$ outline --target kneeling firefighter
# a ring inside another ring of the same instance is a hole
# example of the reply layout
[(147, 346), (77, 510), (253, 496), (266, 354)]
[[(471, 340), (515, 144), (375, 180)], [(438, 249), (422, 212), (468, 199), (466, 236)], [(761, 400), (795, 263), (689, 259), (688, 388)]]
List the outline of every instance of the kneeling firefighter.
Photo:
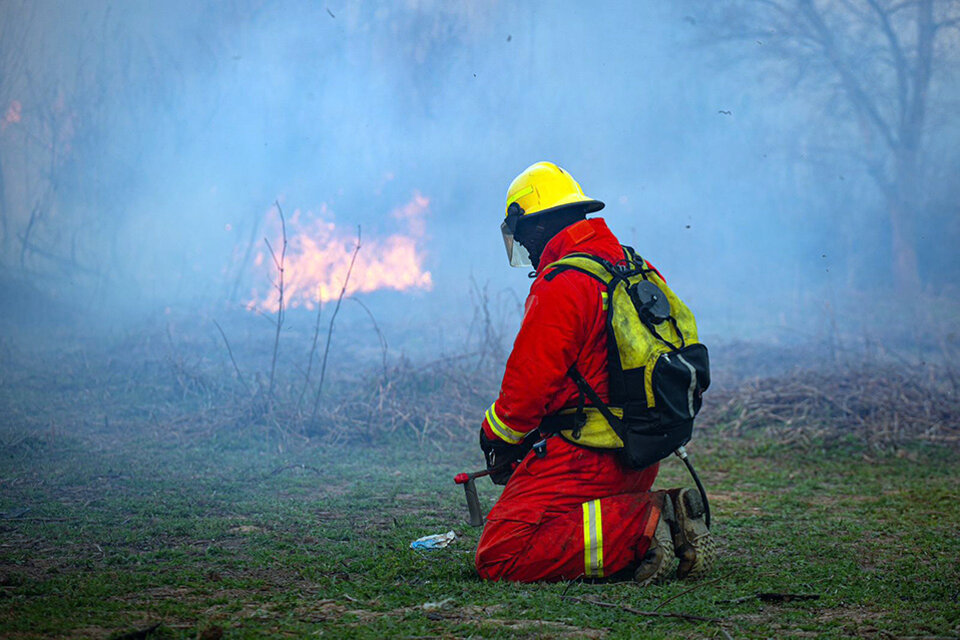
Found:
[(476, 568), (483, 579), (527, 582), (610, 576), (630, 571), (641, 584), (662, 580), (674, 571), (679, 578), (699, 578), (709, 570), (714, 558), (705, 493), (686, 488), (651, 491), (660, 460), (676, 450), (681, 457), (710, 376), (706, 347), (699, 343), (693, 314), (671, 291), (658, 271), (630, 248), (621, 246), (602, 218), (585, 218), (605, 205), (586, 196), (571, 175), (553, 163), (539, 162), (524, 170), (509, 186), (502, 232), (511, 266), (531, 266), (535, 269), (521, 327), (506, 365), (499, 397), (486, 412), (479, 439), (494, 482), (507, 485), (487, 519), (476, 554)]

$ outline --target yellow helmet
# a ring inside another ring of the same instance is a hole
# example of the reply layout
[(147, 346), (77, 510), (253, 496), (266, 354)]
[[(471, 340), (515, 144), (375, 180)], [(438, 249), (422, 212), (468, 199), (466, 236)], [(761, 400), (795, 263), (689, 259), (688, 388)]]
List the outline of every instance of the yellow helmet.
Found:
[(522, 217), (537, 215), (545, 215), (562, 210), (575, 209), (585, 214), (597, 211), (604, 207), (604, 203), (586, 196), (578, 182), (566, 171), (554, 163), (543, 161), (529, 166), (512, 181), (508, 189), (506, 203), (505, 220), (501, 226), (504, 240), (511, 266), (529, 266), (531, 262), (526, 250), (514, 240), (517, 224)]
[(524, 215), (540, 213), (558, 206), (575, 203), (595, 203), (596, 207), (589, 207), (587, 212), (599, 210), (604, 204), (586, 196), (578, 182), (567, 172), (554, 163), (543, 161), (529, 166), (512, 181), (508, 189), (505, 215), (509, 215), (510, 206), (515, 202), (522, 210)]

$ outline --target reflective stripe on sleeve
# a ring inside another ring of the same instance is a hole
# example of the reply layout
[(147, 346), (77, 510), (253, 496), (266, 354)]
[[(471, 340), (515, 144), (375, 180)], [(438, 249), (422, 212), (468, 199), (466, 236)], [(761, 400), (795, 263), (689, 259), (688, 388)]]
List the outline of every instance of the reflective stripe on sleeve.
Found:
[(515, 430), (506, 425), (497, 415), (494, 402), (484, 415), (493, 432), (504, 441), (514, 445), (519, 442), (524, 438), (526, 434)]
[(584, 556), (585, 576), (590, 577), (603, 577), (603, 545), (601, 507), (600, 499), (582, 503), (583, 515)]

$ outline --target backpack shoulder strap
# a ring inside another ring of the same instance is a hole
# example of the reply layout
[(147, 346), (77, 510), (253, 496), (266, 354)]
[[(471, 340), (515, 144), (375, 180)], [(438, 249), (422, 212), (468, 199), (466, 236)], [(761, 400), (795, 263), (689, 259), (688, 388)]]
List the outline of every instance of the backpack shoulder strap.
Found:
[(642, 267), (644, 263), (643, 259), (636, 252), (632, 247), (625, 245), (621, 245), (622, 249), (624, 253), (626, 259), (628, 263), (632, 263), (638, 267)]
[(654, 274), (663, 280), (658, 271), (644, 259), (631, 247), (624, 245), (622, 247), (628, 267), (632, 273), (641, 275), (645, 279), (649, 279), (649, 274)]
[(572, 253), (548, 265), (545, 270), (545, 279), (549, 281), (564, 271), (572, 269), (586, 274), (598, 280), (603, 284), (608, 286), (615, 277), (612, 264), (599, 257), (584, 253)]

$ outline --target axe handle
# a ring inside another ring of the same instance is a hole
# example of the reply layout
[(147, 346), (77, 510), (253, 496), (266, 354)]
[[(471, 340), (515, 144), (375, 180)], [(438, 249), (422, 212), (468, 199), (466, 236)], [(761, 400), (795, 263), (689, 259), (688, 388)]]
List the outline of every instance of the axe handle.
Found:
[(483, 513), (480, 506), (476, 483), (477, 478), (488, 476), (509, 466), (514, 466), (518, 461), (509, 461), (492, 468), (474, 472), (457, 474), (454, 479), (455, 484), (462, 484), (464, 487), (467, 505), (469, 513), (469, 525), (476, 527), (480, 527), (484, 525), (484, 520)]

